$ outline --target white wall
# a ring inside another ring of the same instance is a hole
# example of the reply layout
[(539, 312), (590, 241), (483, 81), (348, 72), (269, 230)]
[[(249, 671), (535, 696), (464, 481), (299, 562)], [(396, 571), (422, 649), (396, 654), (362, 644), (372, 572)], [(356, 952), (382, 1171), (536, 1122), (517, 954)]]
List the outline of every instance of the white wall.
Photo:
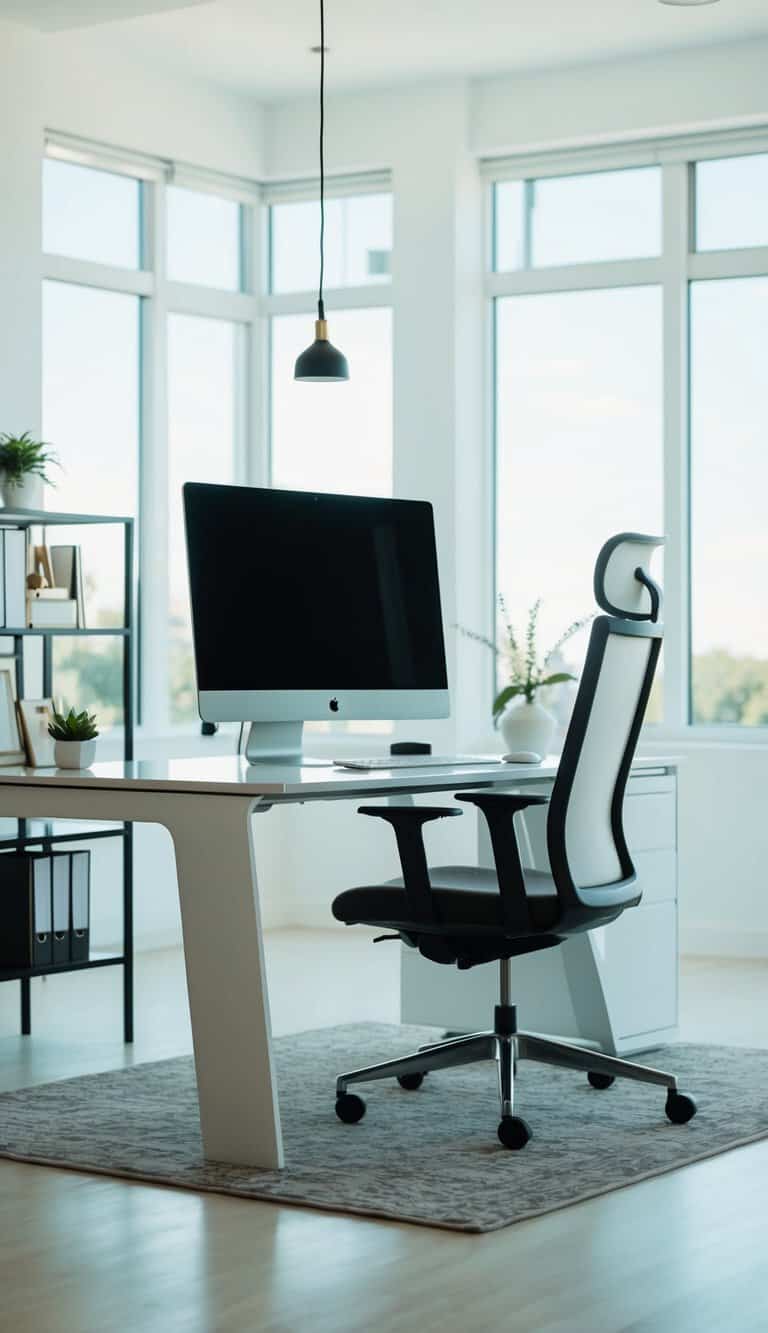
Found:
[(76, 30), (37, 38), (43, 93), (43, 114), (46, 128), (80, 136), (104, 143), (252, 179), (259, 179), (263, 170), (263, 117), (259, 102), (169, 75), (147, 63), (111, 60), (107, 69), (99, 52), (92, 53), (88, 33)]
[(682, 133), (719, 127), (765, 124), (767, 111), (766, 72), (768, 65), (768, 42), (763, 40), (679, 51), (662, 56), (649, 56), (478, 82), (472, 87), (471, 146), (478, 155), (519, 152), (647, 137), (666, 132)]
[(41, 101), (39, 73), (35, 41), (29, 34), (14, 25), (0, 24), (0, 163), (2, 170), (2, 192), (0, 196), (0, 353), (0, 431), (40, 430), (41, 412), (41, 183), (40, 160), (42, 146)]
[[(490, 489), (484, 361), (485, 315), (482, 296), (483, 195), (474, 165), (478, 155), (768, 119), (768, 45), (765, 41), (478, 83), (455, 81), (394, 92), (329, 98), (328, 159), (330, 171), (385, 167), (393, 171), (395, 195), (395, 479), (397, 493), (431, 497), (437, 508), (446, 622), (490, 620), (487, 592), (490, 560)], [(40, 425), (40, 158), (44, 126), (245, 176), (301, 177), (316, 171), (316, 99), (259, 109), (255, 102), (169, 79), (152, 68), (116, 63), (107, 69), (93, 59), (83, 33), (41, 37), (4, 24), (0, 28), (0, 159), (4, 191), (0, 211), (0, 429)], [(758, 887), (766, 856), (760, 816), (768, 759), (763, 747), (685, 746), (688, 761), (681, 778), (682, 911), (684, 939), (691, 948), (768, 951), (768, 901)], [(261, 815), (258, 824), (267, 922), (330, 921), (328, 901), (340, 886), (393, 873), (394, 857), (389, 831), (356, 817), (352, 808), (323, 806)], [(178, 923), (170, 846), (158, 830), (142, 832), (137, 849), (137, 939), (146, 946), (176, 939)], [(486, 745), (484, 658), (450, 641), (454, 722), (420, 726), (417, 733), (446, 749)], [(475, 820), (467, 815), (433, 834), (442, 860), (471, 855)], [(97, 933), (104, 941), (117, 936), (116, 901), (105, 894), (98, 907)]]

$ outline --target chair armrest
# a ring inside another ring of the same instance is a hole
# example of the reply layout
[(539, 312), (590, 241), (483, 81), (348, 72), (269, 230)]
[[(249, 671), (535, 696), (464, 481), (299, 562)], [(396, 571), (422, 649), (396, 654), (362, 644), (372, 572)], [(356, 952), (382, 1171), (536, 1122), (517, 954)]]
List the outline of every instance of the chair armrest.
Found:
[(394, 827), (401, 865), (403, 882), (410, 911), (414, 921), (423, 924), (438, 924), (439, 920), (431, 889), (431, 885), (424, 846), (422, 829), (425, 822), (464, 813), (449, 807), (388, 806), (382, 807), (363, 806), (358, 808), (358, 813), (383, 819)]
[(523, 869), (513, 816), (531, 806), (547, 805), (549, 797), (539, 794), (519, 794), (491, 792), (457, 794), (456, 799), (476, 805), (485, 817), (489, 831), (506, 926), (511, 930), (530, 926), (530, 916)]
[(381, 818), (395, 825), (399, 823), (403, 825), (413, 824), (419, 826), (431, 820), (448, 816), (461, 815), (463, 812), (450, 807), (407, 806), (363, 806), (358, 808), (358, 813), (368, 816)]
[(498, 812), (512, 815), (532, 805), (541, 805), (549, 803), (549, 797), (541, 794), (527, 794), (488, 792), (457, 794), (454, 799), (477, 805), (487, 817), (493, 812)]

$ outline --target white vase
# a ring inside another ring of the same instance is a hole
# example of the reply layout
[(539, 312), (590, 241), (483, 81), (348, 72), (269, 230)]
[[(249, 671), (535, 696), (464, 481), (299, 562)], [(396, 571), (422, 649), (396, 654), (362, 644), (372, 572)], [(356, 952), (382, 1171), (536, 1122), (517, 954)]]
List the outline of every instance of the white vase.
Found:
[(523, 700), (509, 704), (502, 715), (500, 725), (507, 753), (526, 751), (534, 752), (544, 757), (550, 753), (557, 723), (555, 718), (540, 703)]
[(43, 493), (44, 483), (42, 478), (33, 474), (28, 474), (19, 481), (15, 482), (2, 478), (2, 493), (5, 507), (9, 509), (22, 509), (43, 510)]
[(54, 759), (58, 768), (75, 769), (88, 769), (94, 761), (96, 749), (96, 739), (81, 741), (69, 741), (55, 740), (54, 747)]

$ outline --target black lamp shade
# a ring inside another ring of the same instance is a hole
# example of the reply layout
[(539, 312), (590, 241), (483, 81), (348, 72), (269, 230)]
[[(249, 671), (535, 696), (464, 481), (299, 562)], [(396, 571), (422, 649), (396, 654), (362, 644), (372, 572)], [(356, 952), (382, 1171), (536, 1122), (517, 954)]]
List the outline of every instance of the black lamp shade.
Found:
[[(317, 336), (314, 342), (298, 356), (295, 365), (294, 378), (301, 381), (312, 382), (332, 382), (347, 381), (349, 377), (349, 369), (347, 360), (343, 353), (329, 342), (326, 336)], [(316, 321), (316, 333), (323, 334), (324, 328), (317, 327), (325, 325), (325, 321)]]

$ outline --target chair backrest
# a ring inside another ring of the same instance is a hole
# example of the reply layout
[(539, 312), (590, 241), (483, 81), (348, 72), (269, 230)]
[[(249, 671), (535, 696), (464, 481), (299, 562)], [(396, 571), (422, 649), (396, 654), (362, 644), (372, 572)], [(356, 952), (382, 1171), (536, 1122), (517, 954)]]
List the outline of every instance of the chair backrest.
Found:
[(596, 562), (594, 585), (596, 602), (606, 613), (593, 621), (585, 663), (548, 811), (547, 838), (551, 868), (562, 906), (606, 910), (640, 900), (634, 889), (635, 873), (625, 840), (622, 816), (625, 789), (662, 644), (661, 591), (647, 569), (655, 548), (665, 539), (623, 532), (606, 542)]

